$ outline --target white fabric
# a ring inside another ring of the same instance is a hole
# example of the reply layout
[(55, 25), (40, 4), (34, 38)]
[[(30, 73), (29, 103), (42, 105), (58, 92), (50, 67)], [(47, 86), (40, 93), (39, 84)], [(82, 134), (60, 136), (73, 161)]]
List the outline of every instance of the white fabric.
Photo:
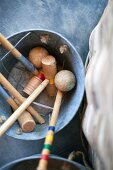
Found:
[(83, 121), (83, 130), (86, 137), (91, 147), (94, 152), (93, 160), (95, 165), (95, 169), (98, 170), (113, 170), (113, 0), (110, 0), (107, 7), (104, 12), (102, 17), (99, 23), (94, 30), (91, 35), (89, 45), (90, 50), (89, 55), (91, 59), (88, 68), (86, 75), (85, 85), (88, 104)]

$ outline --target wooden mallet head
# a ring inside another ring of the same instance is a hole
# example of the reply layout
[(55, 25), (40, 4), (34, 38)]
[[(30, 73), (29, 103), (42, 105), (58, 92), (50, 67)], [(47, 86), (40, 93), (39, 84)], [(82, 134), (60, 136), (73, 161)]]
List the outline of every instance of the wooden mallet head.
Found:
[(30, 52), (28, 57), (32, 64), (37, 68), (41, 68), (42, 66), (42, 59), (46, 57), (48, 54), (48, 52), (45, 48), (41, 47), (37, 47), (33, 48)]
[(49, 83), (46, 89), (50, 97), (51, 96), (55, 96), (56, 94), (56, 88), (54, 83), (54, 79), (57, 72), (56, 60), (55, 57), (51, 56), (53, 55), (48, 55), (48, 56), (42, 59), (42, 66), (45, 78), (49, 80)]
[(66, 92), (71, 90), (72, 88), (73, 90), (74, 85), (75, 87), (76, 81), (74, 74), (70, 71), (68, 70), (62, 70), (58, 72), (55, 77), (55, 84), (58, 90), (63, 91), (61, 92)]

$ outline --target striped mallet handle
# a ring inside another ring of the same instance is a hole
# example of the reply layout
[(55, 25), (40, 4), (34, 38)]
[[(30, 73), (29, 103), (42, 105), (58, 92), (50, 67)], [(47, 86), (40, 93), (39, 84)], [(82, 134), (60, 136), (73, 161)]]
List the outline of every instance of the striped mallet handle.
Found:
[(48, 131), (46, 136), (43, 149), (41, 154), (41, 158), (39, 162), (39, 164), (37, 168), (37, 170), (47, 170), (47, 168), (49, 156), (51, 149), (53, 141), (55, 128), (59, 113), (60, 108), (63, 95), (63, 93), (62, 92), (58, 90), (56, 98), (54, 105), (54, 106), (51, 118), (49, 125)]
[[(0, 82), (9, 92), (11, 94), (21, 103), (23, 103), (26, 99), (17, 91), (5, 77), (0, 73)], [(32, 115), (33, 116), (35, 117), (38, 122), (42, 124), (46, 122), (45, 121), (41, 115), (31, 106), (30, 105), (27, 109)]]
[(6, 50), (11, 51), (11, 52), (16, 59), (17, 59), (22, 63), (23, 63), (26, 68), (34, 74), (37, 75), (38, 74), (38, 70), (34, 67), (32, 63), (23, 56), (11, 43), (0, 33), (0, 41), (2, 45)]

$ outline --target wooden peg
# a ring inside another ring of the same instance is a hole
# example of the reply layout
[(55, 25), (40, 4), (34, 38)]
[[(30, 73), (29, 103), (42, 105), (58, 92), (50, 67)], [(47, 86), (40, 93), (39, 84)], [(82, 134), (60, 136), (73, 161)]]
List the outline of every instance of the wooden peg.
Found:
[(11, 52), (15, 58), (16, 58), (22, 63), (23, 63), (26, 68), (34, 74), (37, 75), (38, 73), (38, 71), (28, 59), (27, 61), (27, 58), (22, 55), (8, 40), (0, 33), (0, 41), (2, 45), (6, 50), (11, 51)]
[[(0, 73), (0, 82), (13, 96), (21, 103), (23, 103), (26, 99), (16, 90), (4, 76)], [(35, 117), (38, 122), (42, 124), (46, 122), (45, 121), (41, 115), (31, 106), (30, 105), (27, 109), (32, 115), (33, 116)]]
[[(63, 70), (56, 74), (55, 79), (55, 85), (60, 83), (61, 79), (61, 76), (62, 78), (62, 84), (63, 84), (65, 88), (63, 88), (63, 92), (61, 92), (61, 90), (60, 86), (57, 87), (59, 87), (56, 98), (54, 105), (54, 106), (51, 118), (49, 125), (48, 131), (46, 136), (43, 149), (41, 154), (41, 158), (39, 162), (39, 164), (37, 168), (37, 170), (47, 170), (49, 156), (51, 149), (53, 141), (55, 128), (57, 121), (60, 109), (62, 99), (63, 95), (64, 90), (65, 91), (70, 91), (73, 87), (74, 89), (75, 83), (75, 77), (73, 73), (67, 70)], [(64, 76), (64, 78), (63, 78), (62, 76)], [(69, 84), (69, 88), (68, 86)]]
[[(24, 111), (20, 117), (18, 118), (18, 122), (19, 122), (21, 129), (22, 127), (23, 132), (29, 132), (33, 131), (36, 125), (35, 122), (29, 112), (25, 111)], [(0, 84), (0, 93), (4, 99), (8, 102), (11, 107), (15, 110), (19, 107), (18, 106), (15, 101), (10, 97), (12, 96), (9, 96), (9, 95)]]
[(56, 94), (56, 88), (54, 83), (54, 79), (57, 72), (56, 61), (56, 60), (53, 56), (49, 55), (48, 56), (42, 59), (42, 66), (45, 77), (45, 78), (49, 80), (49, 83), (47, 87), (47, 91), (50, 97), (51, 96), (55, 96)]

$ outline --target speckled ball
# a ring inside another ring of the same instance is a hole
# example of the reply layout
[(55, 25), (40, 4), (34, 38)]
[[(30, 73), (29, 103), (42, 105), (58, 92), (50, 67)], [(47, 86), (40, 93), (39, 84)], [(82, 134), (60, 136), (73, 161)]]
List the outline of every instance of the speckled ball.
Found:
[(58, 89), (63, 92), (69, 91), (74, 88), (74, 87), (76, 83), (75, 75), (70, 71), (66, 70), (61, 70), (63, 71), (60, 71), (56, 74), (55, 79), (55, 84)]
[(49, 53), (48, 52), (45, 48), (41, 47), (37, 47), (33, 48), (30, 52), (28, 57), (31, 62), (35, 67), (40, 68), (42, 67), (42, 58), (46, 57)]

